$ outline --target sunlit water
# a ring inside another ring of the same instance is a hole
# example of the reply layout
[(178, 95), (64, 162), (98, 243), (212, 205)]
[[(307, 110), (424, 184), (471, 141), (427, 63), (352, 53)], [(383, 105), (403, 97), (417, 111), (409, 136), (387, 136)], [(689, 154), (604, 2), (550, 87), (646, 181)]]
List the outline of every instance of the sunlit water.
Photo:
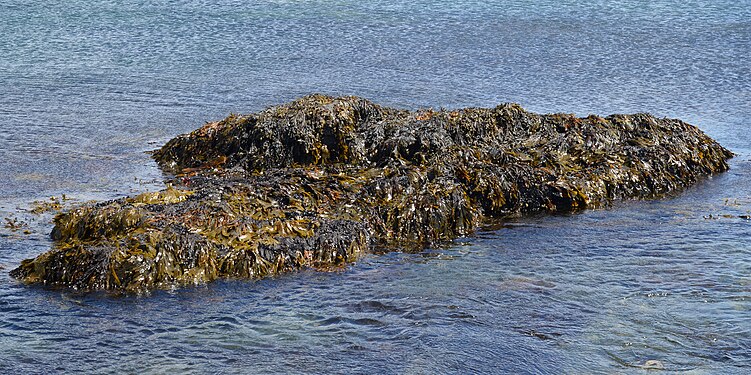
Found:
[[(0, 221), (7, 217), (27, 224), (17, 231), (0, 227), (0, 373), (100, 372), (105, 373), (527, 373), (640, 373), (645, 364), (694, 373), (747, 373), (751, 368), (751, 220), (742, 219), (751, 209), (751, 2), (743, 1), (615, 1), (583, 5), (573, 1), (432, 2), (280, 1), (238, 2), (220, 1), (4, 2), (0, 4)], [(50, 214), (31, 214), (32, 201), (65, 194), (75, 202), (106, 199), (160, 188), (161, 174), (146, 153), (174, 136), (234, 112), (251, 112), (313, 92), (361, 95), (382, 104), (408, 108), (486, 106), (512, 101), (538, 112), (572, 112), (580, 115), (641, 112), (684, 119), (698, 126), (737, 154), (728, 173), (710, 178), (673, 199), (650, 202), (624, 202), (607, 209), (569, 215), (526, 217), (421, 254), (370, 255), (343, 271), (332, 273), (303, 272), (260, 281), (227, 281), (144, 296), (114, 297), (98, 294), (79, 294), (22, 286), (7, 275), (21, 260), (49, 250)]]

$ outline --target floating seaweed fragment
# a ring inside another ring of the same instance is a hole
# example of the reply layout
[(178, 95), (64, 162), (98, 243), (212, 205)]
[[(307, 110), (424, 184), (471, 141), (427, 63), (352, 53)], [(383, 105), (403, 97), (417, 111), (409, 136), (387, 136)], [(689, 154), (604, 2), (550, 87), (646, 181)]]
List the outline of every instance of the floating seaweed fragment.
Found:
[(743, 198), (725, 198), (719, 213), (711, 213), (702, 217), (706, 220), (735, 219), (751, 220), (751, 200), (747, 197)]
[(20, 221), (16, 218), (5, 217), (5, 222), (4, 227), (8, 229), (13, 232), (23, 229), (28, 227), (28, 223), (22, 220)]
[(32, 202), (31, 207), (31, 213), (36, 214), (40, 214), (53, 211), (59, 211), (63, 209), (63, 205), (62, 201), (68, 200), (64, 194), (62, 199), (55, 197), (51, 197), (47, 200), (40, 200)]
[(659, 119), (647, 114), (577, 117), (567, 114), (540, 115), (528, 112), (516, 104), (503, 104), (493, 108), (407, 111), (380, 106), (361, 98), (312, 95), (253, 114), (232, 115), (221, 121), (208, 123), (190, 134), (177, 136), (152, 154), (160, 166), (173, 175), (165, 190), (99, 203), (86, 204), (55, 216), (52, 235), (56, 242), (51, 251), (24, 262), (10, 274), (26, 282), (65, 287), (132, 292), (209, 282), (219, 278), (258, 278), (308, 267), (323, 270), (338, 269), (369, 251), (414, 251), (470, 235), (480, 228), (508, 217), (525, 213), (569, 211), (610, 205), (613, 200), (660, 198), (683, 189), (707, 176), (727, 170), (731, 153), (695, 127), (676, 119)]

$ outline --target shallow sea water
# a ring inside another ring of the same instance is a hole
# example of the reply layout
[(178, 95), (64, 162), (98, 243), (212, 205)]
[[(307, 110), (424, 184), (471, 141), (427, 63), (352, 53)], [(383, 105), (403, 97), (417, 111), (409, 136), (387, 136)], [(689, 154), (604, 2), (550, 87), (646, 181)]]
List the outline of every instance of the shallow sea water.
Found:
[[(462, 373), (639, 373), (655, 361), (666, 370), (694, 373), (746, 373), (751, 370), (751, 221), (738, 217), (751, 212), (751, 1), (597, 1), (585, 5), (574, 1), (466, 1), (400, 2), (310, 1), (187, 1), (3, 2), (0, 26), (0, 217), (27, 223), (21, 231), (0, 228), (0, 373)], [(224, 281), (143, 296), (114, 297), (22, 286), (7, 274), (23, 260), (49, 250), (50, 214), (31, 214), (32, 202), (66, 194), (69, 205), (93, 199), (101, 200), (160, 188), (162, 176), (146, 153), (172, 137), (229, 114), (253, 112), (313, 92), (360, 95), (382, 104), (407, 108), (487, 106), (516, 101), (532, 111), (595, 114), (649, 112), (692, 122), (737, 154), (728, 173), (712, 177), (669, 200), (617, 203), (611, 208), (564, 215), (523, 217), (421, 254), (369, 255), (341, 272), (322, 273), (307, 271), (259, 281)]]

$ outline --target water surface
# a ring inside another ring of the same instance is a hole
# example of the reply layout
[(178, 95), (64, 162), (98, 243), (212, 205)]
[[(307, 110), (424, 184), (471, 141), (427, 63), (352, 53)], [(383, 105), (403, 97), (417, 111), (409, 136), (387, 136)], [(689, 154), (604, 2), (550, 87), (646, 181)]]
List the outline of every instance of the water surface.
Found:
[[(737, 217), (751, 213), (751, 9), (750, 1), (625, 1), (584, 3), (573, 1), (464, 1), (402, 2), (308, 1), (186, 1), (10, 2), (0, 4), (0, 216), (28, 223), (20, 230), (0, 229), (0, 373), (102, 372), (351, 373), (637, 373), (647, 360), (658, 360), (665, 369), (698, 373), (747, 373), (751, 364), (751, 221)], [(671, 200), (620, 203), (611, 208), (569, 215), (524, 217), (442, 248), (415, 254), (370, 255), (340, 273), (303, 272), (261, 281), (225, 281), (197, 287), (122, 298), (48, 290), (20, 285), (7, 275), (21, 260), (49, 250), (50, 214), (30, 214), (31, 202), (65, 194), (75, 202), (108, 199), (161, 187), (162, 176), (146, 153), (174, 136), (231, 113), (253, 112), (312, 92), (361, 95), (382, 104), (408, 108), (486, 106), (516, 101), (532, 111), (575, 113), (579, 115), (644, 112), (683, 119), (697, 125), (737, 154), (728, 173), (710, 178)]]

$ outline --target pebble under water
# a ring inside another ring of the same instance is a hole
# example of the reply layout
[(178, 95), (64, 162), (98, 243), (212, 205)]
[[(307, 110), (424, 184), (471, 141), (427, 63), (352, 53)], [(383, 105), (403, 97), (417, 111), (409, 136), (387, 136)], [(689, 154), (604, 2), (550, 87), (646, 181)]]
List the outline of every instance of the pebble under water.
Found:
[[(61, 5), (32, 1), (4, 4), (0, 38), (0, 221), (0, 373), (116, 372), (205, 373), (627, 373), (655, 369), (701, 373), (746, 373), (751, 367), (751, 128), (751, 61), (751, 7), (747, 1), (640, 2), (630, 1), (584, 5), (572, 1), (422, 2), (312, 2), (264, 1), (247, 4), (232, 2), (71, 2)], [(226, 281), (140, 296), (117, 297), (23, 286), (7, 274), (23, 260), (48, 250), (51, 213), (33, 214), (34, 201), (67, 195), (64, 206), (160, 189), (162, 176), (147, 152), (169, 139), (229, 113), (248, 113), (313, 92), (362, 96), (387, 105), (408, 108), (490, 106), (514, 101), (535, 112), (572, 112), (578, 115), (645, 112), (682, 119), (697, 126), (736, 154), (729, 172), (709, 178), (672, 199), (616, 203), (613, 207), (565, 215), (520, 217), (444, 247), (413, 254), (369, 255), (338, 273), (307, 271), (259, 281)]]

